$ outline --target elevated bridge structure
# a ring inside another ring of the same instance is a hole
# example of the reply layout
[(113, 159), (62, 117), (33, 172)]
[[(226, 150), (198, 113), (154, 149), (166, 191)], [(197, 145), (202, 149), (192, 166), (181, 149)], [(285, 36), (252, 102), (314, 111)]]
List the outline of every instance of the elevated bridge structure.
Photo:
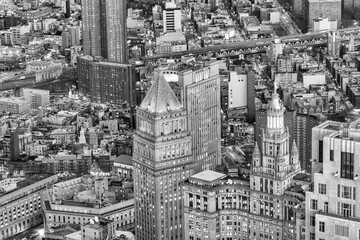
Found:
[[(248, 40), (241, 42), (210, 46), (198, 49), (162, 54), (152, 56), (144, 57), (142, 59), (146, 65), (159, 65), (167, 59), (179, 59), (183, 56), (193, 56), (199, 59), (207, 59), (211, 57), (219, 58), (253, 54), (267, 52), (270, 48), (271, 43), (274, 41), (274, 38), (262, 38), (264, 39)], [(341, 29), (334, 31), (329, 31), (317, 33), (310, 33), (278, 37), (283, 44), (285, 49), (300, 47), (317, 46), (327, 46), (328, 48), (337, 49), (340, 45), (353, 46), (360, 45), (360, 27), (354, 27), (350, 28)], [(332, 55), (332, 50), (328, 52)], [(332, 46), (338, 46), (335, 48)]]

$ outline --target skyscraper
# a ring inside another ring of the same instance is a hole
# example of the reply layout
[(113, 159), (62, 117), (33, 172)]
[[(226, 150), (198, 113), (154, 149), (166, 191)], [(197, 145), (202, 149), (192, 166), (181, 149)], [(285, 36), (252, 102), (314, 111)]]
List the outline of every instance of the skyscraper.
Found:
[(126, 15), (127, 11), (126, 4), (126, 0), (82, 0), (83, 35), (84, 55), (100, 56), (111, 62), (126, 63), (127, 59), (126, 36), (127, 38), (126, 29)]
[(135, 79), (134, 67), (127, 64), (126, 17), (127, 10), (126, 7), (126, 0), (82, 0), (83, 36), (84, 54), (85, 56), (78, 58), (77, 68), (78, 72), (79, 91), (84, 94), (89, 96), (91, 101), (99, 102), (103, 103), (110, 102), (118, 104), (126, 102), (133, 106)]
[(297, 113), (295, 119), (295, 137), (299, 152), (299, 160), (301, 164), (301, 169), (307, 171), (305, 172), (311, 173), (311, 145), (312, 129), (317, 126), (320, 122), (320, 120), (317, 116), (313, 115), (307, 115), (299, 113)]
[(303, 217), (304, 210), (300, 205), (305, 196), (302, 187), (310, 184), (299, 183), (298, 179), (304, 180), (304, 174), (301, 175), (296, 144), (293, 144), (293, 148), (289, 148), (289, 133), (284, 124), (284, 107), (278, 96), (274, 94), (267, 110), (267, 125), (265, 129), (261, 148), (256, 144), (253, 155), (252, 167), (250, 169), (250, 177), (247, 173), (232, 177), (224, 174), (208, 170), (193, 175), (183, 183), (184, 235), (185, 239), (202, 240), (235, 239), (243, 240), (254, 239), (303, 239), (302, 233)]
[(325, 239), (329, 240), (338, 239), (359, 239), (360, 225), (359, 178), (360, 140), (359, 119), (354, 122), (346, 125), (336, 122), (327, 121), (313, 129), (315, 139), (313, 139), (313, 143), (322, 139), (321, 145), (316, 145), (312, 147), (315, 157), (321, 155), (322, 160), (321, 167), (313, 173), (313, 187), (310, 191), (306, 192), (306, 240), (319, 239)]
[(215, 62), (208, 63), (208, 65), (196, 67), (179, 72), (179, 84), (183, 87), (182, 100), (183, 104), (186, 105), (188, 126), (192, 136), (192, 151), (194, 158), (194, 171), (199, 172), (206, 169), (214, 170), (216, 165), (220, 164), (220, 156), (221, 152), (220, 148), (221, 140), (221, 115), (220, 111), (221, 107), (220, 100), (220, 87), (219, 62)]
[(155, 74), (154, 82), (138, 109), (136, 115), (136, 121), (137, 129), (133, 139), (134, 151), (133, 155), (134, 167), (134, 188), (136, 219), (136, 238), (140, 240), (177, 239), (182, 239), (182, 192), (180, 183), (189, 177), (192, 173), (193, 163), (191, 143), (191, 137), (187, 125), (186, 111), (185, 111), (168, 84), (162, 75), (157, 71)]
[(136, 78), (135, 67), (132, 65), (102, 61), (87, 55), (77, 58), (78, 66), (77, 64), (78, 72), (78, 84), (80, 92), (88, 96), (92, 102), (105, 103), (107, 102), (117, 104), (127, 103), (131, 106), (135, 106), (135, 88)]

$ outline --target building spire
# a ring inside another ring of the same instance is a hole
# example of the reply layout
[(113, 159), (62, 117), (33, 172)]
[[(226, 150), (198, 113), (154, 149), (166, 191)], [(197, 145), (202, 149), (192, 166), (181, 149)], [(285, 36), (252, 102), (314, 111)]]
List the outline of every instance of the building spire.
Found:
[(255, 144), (253, 152), (253, 157), (257, 157), (260, 156), (260, 152), (259, 147), (257, 142), (255, 142)]
[(299, 154), (297, 146), (295, 139), (293, 141), (291, 153), (292, 155), (297, 154)]

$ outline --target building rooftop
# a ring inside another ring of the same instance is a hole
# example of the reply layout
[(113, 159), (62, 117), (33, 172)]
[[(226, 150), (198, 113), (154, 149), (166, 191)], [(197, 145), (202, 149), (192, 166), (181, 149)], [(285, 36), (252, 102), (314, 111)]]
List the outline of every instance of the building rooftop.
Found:
[(113, 160), (115, 161), (113, 162), (122, 164), (131, 165), (131, 167), (133, 163), (132, 159), (132, 156), (126, 155), (120, 155)]
[(161, 114), (169, 112), (182, 110), (182, 106), (162, 74), (158, 72), (155, 77), (155, 81), (150, 88), (144, 99), (139, 107), (140, 109), (156, 114)]
[[(33, 184), (37, 182), (39, 182), (53, 175), (54, 174), (46, 173), (33, 173), (29, 174), (26, 174), (24, 180), (16, 183), (16, 188), (15, 188), (10, 191), (4, 193), (0, 193), (0, 197), (5, 196), (3, 195), (9, 194), (13, 192), (22, 188), (24, 188)], [(4, 203), (0, 203), (0, 205), (2, 204)]]
[(7, 98), (3, 97), (5, 98), (0, 98), (0, 102), (5, 103), (18, 104), (22, 104), (27, 101), (26, 99), (22, 97), (21, 98), (15, 97)]
[(191, 176), (192, 179), (194, 179), (206, 181), (210, 182), (213, 181), (224, 178), (228, 175), (221, 173), (210, 170), (206, 170)]

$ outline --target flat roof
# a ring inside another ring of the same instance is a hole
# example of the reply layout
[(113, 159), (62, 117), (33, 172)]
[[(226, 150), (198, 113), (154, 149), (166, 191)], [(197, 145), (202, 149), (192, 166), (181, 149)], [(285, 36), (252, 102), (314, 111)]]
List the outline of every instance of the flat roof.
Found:
[(133, 163), (132, 156), (126, 155), (120, 155), (114, 159), (114, 162), (122, 164), (131, 165), (132, 167)]
[(221, 173), (210, 170), (206, 170), (191, 176), (191, 178), (205, 181), (209, 181), (210, 182), (216, 180), (221, 179), (227, 176), (226, 174)]

